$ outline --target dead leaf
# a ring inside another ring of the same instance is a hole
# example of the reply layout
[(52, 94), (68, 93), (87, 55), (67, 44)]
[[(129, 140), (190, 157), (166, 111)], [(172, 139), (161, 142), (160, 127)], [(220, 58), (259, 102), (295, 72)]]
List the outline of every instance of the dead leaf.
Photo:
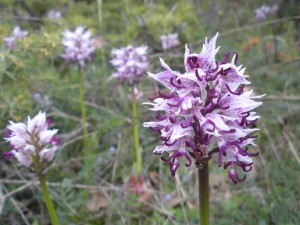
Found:
[(151, 171), (149, 174), (151, 182), (156, 186), (159, 186), (159, 182), (158, 173), (155, 171)]
[(100, 208), (106, 208), (108, 206), (109, 202), (107, 198), (98, 191), (94, 191), (96, 190), (92, 191), (91, 191), (90, 195), (91, 193), (90, 199), (87, 204), (87, 208), (92, 212), (96, 212), (99, 211)]

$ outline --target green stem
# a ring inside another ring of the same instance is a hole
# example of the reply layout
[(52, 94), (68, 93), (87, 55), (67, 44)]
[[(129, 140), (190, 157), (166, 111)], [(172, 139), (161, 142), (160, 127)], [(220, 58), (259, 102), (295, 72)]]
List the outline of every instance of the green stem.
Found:
[(198, 168), (199, 191), (199, 206), (200, 220), (200, 224), (203, 225), (209, 225), (209, 175), (208, 160), (204, 160), (202, 164), (203, 165), (202, 168)]
[(52, 225), (59, 225), (58, 219), (54, 208), (53, 203), (52, 201), (46, 184), (44, 174), (43, 176), (42, 172), (38, 172), (38, 175), (40, 183), (43, 193), (45, 202), (51, 219)]
[(78, 79), (79, 88), (80, 100), (81, 115), (82, 119), (82, 123), (84, 136), (84, 139), (85, 141), (88, 136), (88, 131), (86, 125), (86, 112), (84, 100), (84, 95), (83, 78), (83, 74), (81, 66), (79, 66)]
[(139, 139), (138, 120), (137, 104), (136, 97), (134, 91), (134, 87), (132, 87), (132, 114), (133, 132), (134, 143), (136, 155), (136, 172), (139, 174), (142, 170), (142, 160), (140, 148)]
[[(98, 17), (100, 28), (100, 34), (103, 38), (104, 35), (103, 28), (103, 4), (102, 0), (97, 0), (98, 6)], [(105, 54), (105, 48), (104, 50), (105, 46), (103, 45), (101, 46), (102, 50), (102, 67), (104, 70), (106, 66), (105, 61), (106, 63)]]
[[(78, 80), (80, 99), (80, 103), (82, 122), (83, 132), (84, 136), (83, 141), (83, 149), (87, 147), (88, 129), (87, 131), (86, 120), (86, 111), (84, 99), (84, 83), (82, 66), (80, 65), (78, 65)], [(91, 159), (90, 155), (87, 154), (84, 158), (84, 172), (85, 170), (84, 176), (85, 180), (85, 184), (88, 184), (90, 179), (91, 169), (92, 168), (91, 163)], [(88, 198), (89, 192), (87, 188), (83, 193), (83, 197)], [(85, 150), (80, 153), (84, 154)]]

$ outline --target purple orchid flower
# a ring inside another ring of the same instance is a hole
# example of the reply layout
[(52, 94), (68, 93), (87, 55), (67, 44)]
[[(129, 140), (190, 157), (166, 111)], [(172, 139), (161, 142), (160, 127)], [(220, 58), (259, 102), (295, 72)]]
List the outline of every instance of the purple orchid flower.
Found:
[(45, 113), (39, 112), (32, 120), (29, 116), (27, 123), (15, 123), (11, 121), (6, 130), (5, 140), (10, 143), (12, 150), (4, 153), (4, 158), (10, 158), (15, 157), (23, 166), (30, 167), (35, 159), (37, 159), (41, 162), (47, 161), (51, 161), (54, 156), (55, 151), (57, 150), (57, 146), (60, 142), (56, 135), (58, 129), (48, 130), (48, 128), (50, 121), (46, 119)]
[(160, 38), (162, 46), (163, 51), (166, 51), (175, 47), (179, 45), (178, 36), (178, 34), (176, 33), (170, 33), (172, 34), (162, 35), (161, 34)]
[[(249, 76), (244, 74), (245, 69), (240, 66), (236, 66), (238, 54), (234, 52), (231, 62), (229, 58), (230, 53), (227, 53), (223, 61), (216, 61), (215, 56), (220, 48), (215, 46), (218, 33), (213, 39), (208, 42), (206, 38), (202, 51), (198, 54), (191, 54), (187, 46), (185, 53), (185, 66), (186, 70), (184, 74), (173, 70), (160, 58), (164, 71), (156, 74), (149, 73), (149, 76), (162, 84), (168, 89), (167, 93), (159, 93), (156, 97), (152, 98), (152, 102), (144, 103), (151, 106), (150, 110), (157, 111), (157, 121), (147, 122), (143, 125), (152, 129), (160, 134), (162, 143), (154, 149), (153, 154), (162, 155), (161, 159), (170, 164), (170, 170), (173, 177), (180, 164), (179, 158), (184, 157), (186, 161), (185, 165), (189, 167), (192, 163), (192, 157), (198, 159), (210, 158), (215, 144), (218, 148), (218, 166), (230, 167), (229, 176), (233, 182), (243, 181), (245, 177), (240, 179), (234, 168), (239, 167), (246, 172), (250, 171), (253, 161), (251, 157), (257, 154), (249, 152), (247, 147), (254, 144), (255, 137), (251, 134), (259, 129), (251, 128), (259, 118), (255, 112), (249, 112), (263, 103), (254, 100), (263, 96), (252, 96), (252, 91), (244, 91), (244, 86), (251, 83), (245, 79)], [(168, 158), (164, 157), (168, 154)]]
[(260, 22), (267, 19), (270, 15), (272, 15), (276, 13), (278, 9), (278, 6), (277, 5), (269, 6), (263, 5), (263, 6), (255, 10), (255, 19), (259, 22)]
[(148, 58), (147, 47), (145, 46), (134, 47), (130, 45), (128, 46), (123, 48), (117, 49), (112, 49), (111, 54), (112, 52), (113, 58), (110, 62), (115, 67), (116, 71), (113, 75), (113, 77), (119, 78), (121, 82), (127, 81), (130, 85), (133, 85), (137, 80), (140, 77), (146, 72), (146, 67), (147, 69), (149, 59)]
[(17, 40), (21, 39), (27, 36), (29, 32), (25, 30), (23, 30), (18, 26), (14, 27), (14, 28), (12, 32), (12, 35), (8, 37), (4, 38), (4, 41), (7, 47), (7, 48), (12, 49), (16, 46), (16, 44)]
[(81, 67), (84, 66), (85, 60), (90, 60), (92, 57), (92, 55), (95, 50), (95, 46), (93, 41), (91, 38), (92, 33), (90, 31), (86, 31), (84, 27), (80, 26), (77, 26), (74, 31), (67, 30), (63, 32), (63, 38), (62, 43), (65, 47), (64, 52), (62, 55), (62, 57), (69, 61), (74, 61), (80, 65)]

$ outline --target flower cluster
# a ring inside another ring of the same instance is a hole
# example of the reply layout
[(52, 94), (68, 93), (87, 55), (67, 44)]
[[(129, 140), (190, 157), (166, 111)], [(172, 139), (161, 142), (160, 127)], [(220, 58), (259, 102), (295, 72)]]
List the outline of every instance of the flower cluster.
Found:
[(92, 35), (90, 31), (85, 31), (85, 28), (81, 26), (77, 26), (74, 31), (67, 30), (63, 32), (63, 37), (62, 44), (64, 45), (65, 49), (63, 54), (61, 56), (67, 60), (74, 61), (79, 64), (77, 65), (84, 66), (85, 59), (86, 60), (91, 58), (93, 53), (95, 49), (94, 43), (92, 39), (91, 40), (91, 35)]
[(261, 21), (265, 20), (266, 19), (271, 15), (275, 14), (278, 9), (278, 6), (276, 5), (272, 6), (268, 6), (264, 5), (262, 7), (255, 10), (255, 16), (256, 20), (260, 22)]
[(10, 143), (10, 147), (12, 150), (4, 153), (5, 158), (9, 158), (14, 157), (23, 165), (27, 167), (31, 166), (33, 162), (38, 162), (42, 163), (46, 161), (51, 161), (53, 157), (59, 143), (59, 139), (55, 136), (58, 131), (58, 129), (48, 130), (48, 128), (50, 121), (46, 119), (45, 113), (39, 112), (32, 120), (29, 116), (27, 123), (15, 123), (11, 121), (6, 130), (5, 140)]
[(13, 49), (15, 47), (16, 43), (16, 41), (22, 38), (23, 38), (28, 35), (28, 31), (24, 30), (21, 30), (19, 26), (18, 26), (14, 27), (14, 28), (12, 32), (12, 35), (8, 37), (4, 38), (4, 43), (5, 41), (6, 45), (9, 49)]
[(163, 51), (166, 51), (170, 49), (179, 45), (178, 36), (178, 34), (176, 33), (170, 33), (172, 34), (162, 35), (161, 34), (160, 38), (162, 46)]
[[(169, 89), (168, 93), (159, 92), (157, 96), (149, 100), (154, 101), (146, 104), (153, 106), (149, 110), (158, 111), (156, 118), (159, 121), (143, 123), (145, 127), (150, 127), (161, 135), (162, 144), (156, 147), (153, 153), (158, 155), (162, 155), (161, 159), (170, 164), (170, 170), (173, 176), (179, 166), (179, 158), (184, 157), (187, 161), (186, 166), (190, 166), (192, 163), (191, 155), (195, 158), (197, 163), (204, 159), (209, 159), (211, 155), (217, 149), (211, 150), (217, 143), (218, 161), (218, 166), (230, 167), (229, 176), (233, 182), (242, 181), (245, 177), (241, 179), (235, 170), (236, 166), (240, 167), (246, 172), (251, 170), (252, 161), (251, 156), (255, 156), (258, 154), (249, 152), (247, 148), (248, 145), (255, 145), (253, 142), (256, 137), (250, 134), (258, 129), (250, 127), (259, 119), (255, 112), (249, 112), (263, 103), (252, 100), (262, 96), (251, 96), (252, 91), (248, 91), (244, 92), (244, 86), (250, 83), (244, 74), (245, 69), (240, 66), (236, 66), (238, 54), (234, 53), (231, 61), (229, 61), (230, 52), (228, 52), (222, 62), (216, 61), (215, 56), (219, 49), (216, 45), (217, 34), (213, 39), (204, 43), (202, 51), (198, 54), (191, 54), (187, 46), (185, 53), (185, 64), (186, 72), (183, 74), (173, 70), (161, 59), (161, 63), (165, 70), (156, 74), (150, 74), (148, 75)], [(170, 156), (167, 158), (163, 157), (166, 153)]]
[(122, 81), (120, 82), (128, 81), (130, 85), (132, 85), (136, 82), (138, 78), (144, 74), (148, 65), (148, 60), (147, 47), (145, 46), (134, 47), (130, 45), (128, 46), (123, 48), (117, 49), (112, 49), (111, 54), (112, 52), (113, 58), (110, 62), (115, 67), (116, 71), (117, 72), (113, 74), (113, 77), (117, 77)]

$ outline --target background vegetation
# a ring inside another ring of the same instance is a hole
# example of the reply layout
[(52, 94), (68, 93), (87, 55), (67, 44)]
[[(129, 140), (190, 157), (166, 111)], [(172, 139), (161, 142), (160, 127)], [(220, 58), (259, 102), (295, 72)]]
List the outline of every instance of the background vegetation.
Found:
[[(256, 94), (268, 93), (263, 106), (258, 109), (261, 119), (257, 125), (261, 129), (257, 142), (260, 155), (255, 158), (254, 168), (245, 182), (234, 185), (228, 178), (227, 171), (217, 167), (215, 158), (210, 163), (212, 224), (223, 225), (232, 224), (253, 225), (297, 225), (300, 220), (300, 179), (299, 175), (300, 161), (299, 155), (300, 137), (300, 74), (299, 70), (300, 30), (300, 7), (296, 0), (279, 1), (216, 1), (184, 0), (180, 1), (126, 0), (121, 1), (81, 0), (1, 0), (0, 5), (0, 40), (9, 35), (16, 24), (30, 32), (29, 36), (21, 40), (13, 51), (8, 51), (3, 42), (0, 46), (0, 124), (2, 137), (8, 120), (20, 121), (28, 115), (34, 116), (39, 110), (46, 111), (53, 121), (53, 126), (59, 128), (62, 144), (54, 160), (47, 169), (47, 178), (60, 220), (62, 224), (198, 224), (196, 167), (181, 168), (175, 178), (171, 178), (168, 167), (151, 153), (159, 140), (153, 132), (140, 126), (140, 140), (143, 152), (143, 171), (146, 189), (142, 194), (136, 195), (130, 188), (130, 175), (132, 168), (131, 108), (127, 95), (128, 90), (120, 85), (118, 81), (109, 79), (113, 71), (109, 63), (111, 48), (132, 44), (136, 46), (143, 44), (148, 45), (150, 50), (150, 65), (148, 71), (157, 72), (161, 70), (158, 57), (163, 57), (172, 68), (183, 71), (184, 44), (188, 43), (193, 52), (200, 52), (205, 36), (212, 37), (218, 30), (220, 34), (217, 44), (222, 46), (220, 52), (237, 51), (239, 55), (239, 63), (245, 65)], [(8, 161), (0, 158), (0, 224), (26, 224), (41, 225), (50, 224), (37, 180), (33, 172), (21, 166), (14, 160)], [(65, 62), (60, 56), (63, 50), (60, 42), (62, 31), (82, 24), (92, 31), (95, 39), (99, 45), (92, 61), (87, 64), (84, 71), (85, 93), (90, 137), (88, 145), (84, 150), (80, 114), (76, 66)], [(155, 117), (142, 103), (158, 89), (157, 84), (149, 79), (145, 77), (139, 88), (145, 93), (139, 105), (141, 123)], [(180, 46), (166, 53), (162, 52), (159, 36), (171, 32), (179, 34)], [(279, 8), (276, 14), (261, 22), (255, 21), (255, 10), (264, 4), (272, 5), (277, 4)], [(62, 11), (62, 18), (58, 20), (48, 19), (47, 12), (51, 9)], [(7, 150), (7, 145), (1, 140), (1, 150)]]

